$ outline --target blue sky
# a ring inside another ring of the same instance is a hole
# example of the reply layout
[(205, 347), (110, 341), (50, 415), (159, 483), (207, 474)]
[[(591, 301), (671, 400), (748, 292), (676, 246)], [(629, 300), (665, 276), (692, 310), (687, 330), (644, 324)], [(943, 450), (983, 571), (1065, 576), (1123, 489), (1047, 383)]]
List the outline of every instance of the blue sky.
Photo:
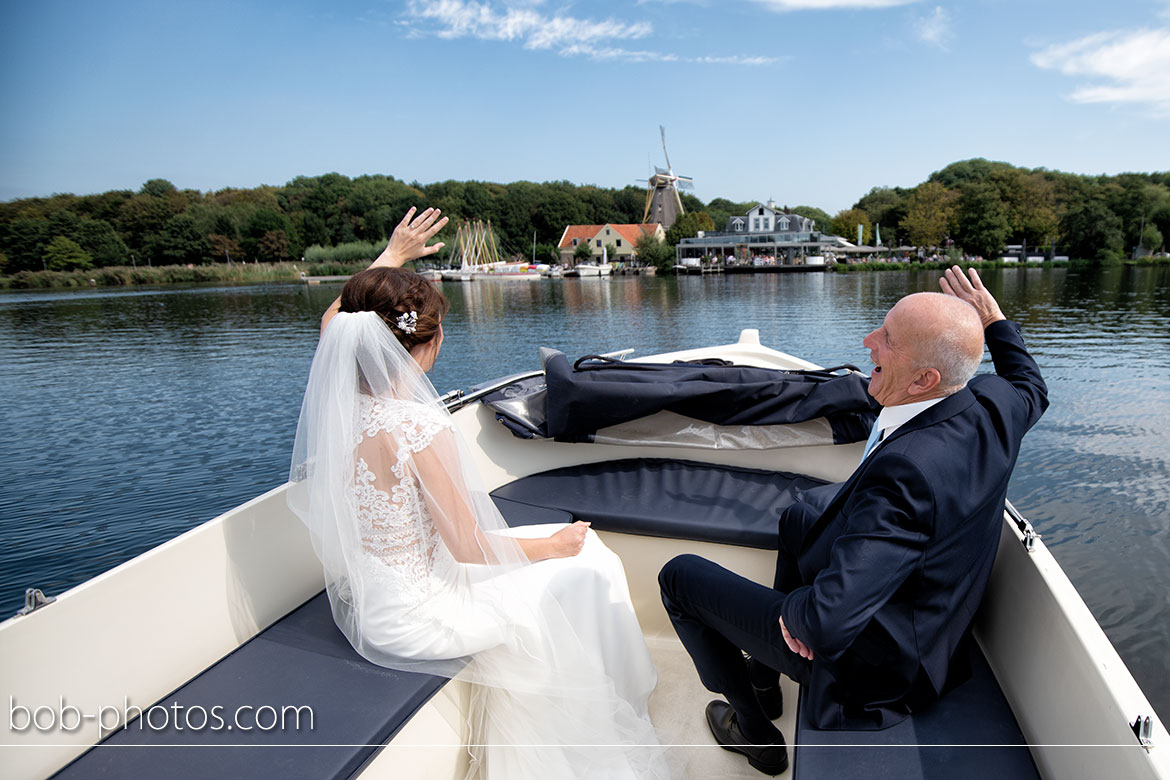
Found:
[(138, 187), (157, 176), (200, 191), (283, 183), (298, 175), (384, 173), (406, 180), (562, 180), (620, 188), (663, 163), (657, 125), (664, 124), (674, 170), (694, 178), (697, 196), (815, 205), (835, 213), (876, 185), (913, 186), (950, 162), (974, 156), (1082, 173), (1170, 170), (1170, 1), (986, 0), (943, 2), (888, 0), (643, 0), (639, 2), (556, 2), (552, 0), (360, 0), (74, 2), (5, 0), (0, 23), (0, 199)]

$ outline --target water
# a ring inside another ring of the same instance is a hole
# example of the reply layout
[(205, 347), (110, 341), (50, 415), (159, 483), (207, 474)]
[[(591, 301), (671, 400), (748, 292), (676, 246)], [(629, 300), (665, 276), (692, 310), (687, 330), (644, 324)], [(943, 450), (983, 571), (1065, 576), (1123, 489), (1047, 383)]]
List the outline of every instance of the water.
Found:
[[(315, 344), (319, 317), (338, 287), (264, 286), (0, 294), (0, 572), (0, 616), (15, 612), (28, 585), (57, 594), (285, 481), (301, 395)], [(1019, 321), (1049, 384), (1052, 406), (1026, 440), (1008, 495), (1039, 530), (1164, 720), (1170, 713), (1170, 267), (1090, 270), (1005, 269), (985, 275), (1007, 315)], [(861, 340), (901, 295), (935, 287), (937, 272), (776, 275), (647, 279), (629, 278), (445, 285), (452, 302), (442, 355), (431, 377), (440, 392), (536, 366), (539, 345), (578, 355), (634, 347), (641, 354), (735, 341), (742, 327), (757, 327), (764, 343), (828, 366), (846, 362), (869, 366)]]

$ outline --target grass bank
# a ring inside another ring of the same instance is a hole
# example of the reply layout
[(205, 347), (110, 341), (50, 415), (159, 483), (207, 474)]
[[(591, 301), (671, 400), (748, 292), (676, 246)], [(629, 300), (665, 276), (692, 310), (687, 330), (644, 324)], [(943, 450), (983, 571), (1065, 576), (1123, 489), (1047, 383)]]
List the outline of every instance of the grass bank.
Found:
[(310, 276), (348, 275), (367, 267), (369, 260), (359, 262), (311, 264), (299, 263), (235, 263), (231, 264), (219, 263), (192, 266), (178, 265), (133, 268), (117, 266), (78, 271), (24, 271), (11, 275), (0, 275), (0, 289), (38, 289), (134, 286), (208, 282), (239, 283), (284, 283), (298, 281), (302, 272)]
[[(870, 272), (897, 270), (925, 270), (938, 271), (947, 269), (956, 264), (964, 268), (988, 269), (1025, 267), (1032, 268), (1058, 268), (1100, 265), (1100, 261), (1083, 260), (1047, 261), (1039, 263), (1011, 263), (998, 260), (973, 262), (949, 261), (926, 262), (884, 262), (878, 261), (853, 264), (836, 263), (832, 267), (833, 272), (841, 273)], [(1148, 257), (1135, 260), (1128, 259), (1106, 265), (1133, 265), (1138, 266), (1170, 264), (1170, 257)]]

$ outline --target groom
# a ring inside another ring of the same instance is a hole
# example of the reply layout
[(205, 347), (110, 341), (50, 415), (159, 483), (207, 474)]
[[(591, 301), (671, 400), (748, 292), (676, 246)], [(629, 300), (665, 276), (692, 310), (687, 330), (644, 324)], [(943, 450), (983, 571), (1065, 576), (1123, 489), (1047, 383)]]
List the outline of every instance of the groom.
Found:
[[(968, 279), (955, 266), (939, 281), (944, 294), (920, 293), (902, 298), (864, 341), (874, 364), (868, 391), (882, 407), (859, 467), (834, 493), (792, 504), (781, 516), (775, 587), (760, 585), (694, 555), (682, 555), (667, 563), (659, 577), (664, 605), (706, 688), (727, 698), (708, 703), (706, 717), (714, 736), (726, 749), (745, 754), (753, 767), (769, 775), (783, 772), (789, 764), (783, 738), (770, 720), (780, 716), (779, 672), (803, 685), (816, 728), (873, 729), (892, 725), (936, 700), (947, 686), (951, 662), (981, 600), (996, 554), (1007, 486), (1024, 435), (1047, 408), (1047, 390), (1019, 335), (1019, 326), (1007, 320), (973, 268)], [(987, 341), (997, 374), (974, 377)]]

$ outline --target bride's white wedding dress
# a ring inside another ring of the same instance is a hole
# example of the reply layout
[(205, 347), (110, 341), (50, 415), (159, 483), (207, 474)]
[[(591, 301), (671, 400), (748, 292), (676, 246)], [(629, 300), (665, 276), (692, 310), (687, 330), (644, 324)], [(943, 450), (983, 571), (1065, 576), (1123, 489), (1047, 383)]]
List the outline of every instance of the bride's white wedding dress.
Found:
[[(488, 777), (517, 778), (656, 776), (656, 751), (608, 747), (639, 735), (646, 746), (656, 743), (646, 707), (657, 676), (634, 613), (621, 561), (590, 529), (577, 557), (551, 559), (507, 569), (456, 562), (441, 537), (419, 483), (427, 474), (413, 475), (409, 467), (441, 435), (454, 436), (449, 415), (418, 402), (366, 397), (361, 402), (355, 481), (364, 572), (382, 587), (366, 588), (361, 630), (366, 641), (398, 656), (425, 659), (466, 658), (494, 677), (528, 679), (529, 689), (481, 685), (473, 701), (473, 741), (483, 748), (478, 768)], [(540, 601), (552, 599), (570, 622), (571, 637), (546, 636)], [(511, 529), (510, 536), (547, 537), (562, 526), (544, 525)], [(473, 587), (464, 587), (455, 572), (459, 568)], [(574, 668), (558, 668), (568, 659)], [(557, 658), (558, 669), (546, 665)]]
[(313, 363), (298, 426), (288, 493), (289, 504), (305, 523), (322, 562), (334, 620), (358, 652), (371, 661), (391, 668), (457, 677), (474, 684), (469, 724), (470, 776), (505, 780), (665, 778), (669, 773), (646, 709), (657, 676), (633, 611), (621, 561), (590, 531), (578, 556), (529, 563), (516, 536), (548, 537), (556, 526), (509, 528), (481, 484), (473, 461), (429, 380), (376, 313), (337, 313), (323, 333)]

